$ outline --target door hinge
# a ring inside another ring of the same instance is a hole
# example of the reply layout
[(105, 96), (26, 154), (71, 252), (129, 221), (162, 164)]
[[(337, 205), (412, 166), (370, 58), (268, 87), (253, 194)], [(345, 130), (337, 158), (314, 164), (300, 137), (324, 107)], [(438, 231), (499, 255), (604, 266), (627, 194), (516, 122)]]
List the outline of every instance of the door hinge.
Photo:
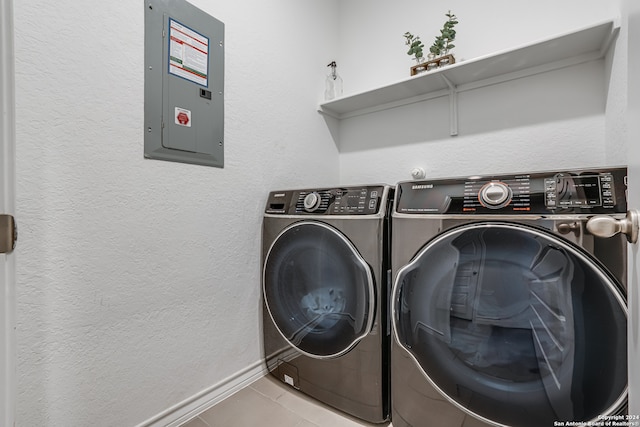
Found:
[(0, 214), (0, 253), (11, 253), (15, 247), (17, 239), (17, 225), (13, 216), (5, 214)]

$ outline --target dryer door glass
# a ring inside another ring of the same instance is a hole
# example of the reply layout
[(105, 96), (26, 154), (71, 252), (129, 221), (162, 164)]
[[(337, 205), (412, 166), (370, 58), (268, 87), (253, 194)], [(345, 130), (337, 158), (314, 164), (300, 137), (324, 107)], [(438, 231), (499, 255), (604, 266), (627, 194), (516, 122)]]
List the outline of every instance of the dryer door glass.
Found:
[(627, 315), (624, 294), (616, 282), (598, 263), (582, 250), (544, 230), (517, 224), (476, 223), (449, 230), (427, 243), (411, 262), (399, 271), (393, 289), (392, 305), (395, 339), (412, 357), (428, 380), (448, 399), (465, 411), (479, 418), (503, 425), (533, 427), (554, 425), (554, 421), (588, 421), (620, 410), (627, 398)]
[(263, 288), (265, 301), (269, 314), (281, 334), (293, 347), (310, 356), (318, 358), (335, 357), (346, 353), (371, 330), (374, 314), (374, 289), (371, 269), (347, 238), (335, 229), (325, 224), (317, 222), (300, 222), (288, 227), (276, 238), (267, 255), (264, 266)]

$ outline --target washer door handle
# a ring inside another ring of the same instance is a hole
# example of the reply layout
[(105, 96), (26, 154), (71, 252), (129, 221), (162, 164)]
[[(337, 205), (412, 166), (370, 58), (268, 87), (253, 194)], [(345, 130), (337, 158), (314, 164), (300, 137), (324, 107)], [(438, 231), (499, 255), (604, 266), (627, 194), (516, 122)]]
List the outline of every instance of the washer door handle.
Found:
[(590, 218), (587, 222), (586, 226), (588, 231), (595, 236), (607, 238), (615, 235), (619, 233), (625, 234), (629, 243), (637, 243), (639, 230), (640, 218), (640, 212), (637, 210), (629, 210), (624, 219), (617, 219), (607, 215), (597, 215)]

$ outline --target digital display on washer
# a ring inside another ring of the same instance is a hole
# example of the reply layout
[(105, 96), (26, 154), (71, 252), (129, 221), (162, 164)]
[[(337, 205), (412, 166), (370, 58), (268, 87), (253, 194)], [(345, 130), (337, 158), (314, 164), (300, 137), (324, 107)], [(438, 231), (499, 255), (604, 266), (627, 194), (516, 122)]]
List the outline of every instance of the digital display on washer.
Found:
[(343, 196), (342, 200), (342, 204), (350, 208), (356, 208), (360, 206), (364, 207), (366, 199), (366, 197), (362, 197), (359, 195), (352, 195), (350, 194), (346, 196)]
[(332, 214), (373, 214), (378, 212), (379, 202), (384, 190), (383, 187), (377, 186), (375, 187), (352, 188), (347, 190), (335, 190), (335, 199), (332, 203)]
[(600, 182), (600, 176), (596, 175), (583, 176), (557, 175), (555, 181), (556, 206), (560, 208), (579, 207), (587, 207), (602, 206), (602, 194)]

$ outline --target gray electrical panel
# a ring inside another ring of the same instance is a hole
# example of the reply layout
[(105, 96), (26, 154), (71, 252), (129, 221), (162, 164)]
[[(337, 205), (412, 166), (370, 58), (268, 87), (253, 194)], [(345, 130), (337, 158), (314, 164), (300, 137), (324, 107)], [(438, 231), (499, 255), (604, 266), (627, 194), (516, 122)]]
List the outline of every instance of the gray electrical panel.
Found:
[(145, 60), (144, 115), (145, 123), (144, 156), (148, 158), (218, 167), (223, 168), (224, 162), (224, 24), (184, 0), (145, 0)]

